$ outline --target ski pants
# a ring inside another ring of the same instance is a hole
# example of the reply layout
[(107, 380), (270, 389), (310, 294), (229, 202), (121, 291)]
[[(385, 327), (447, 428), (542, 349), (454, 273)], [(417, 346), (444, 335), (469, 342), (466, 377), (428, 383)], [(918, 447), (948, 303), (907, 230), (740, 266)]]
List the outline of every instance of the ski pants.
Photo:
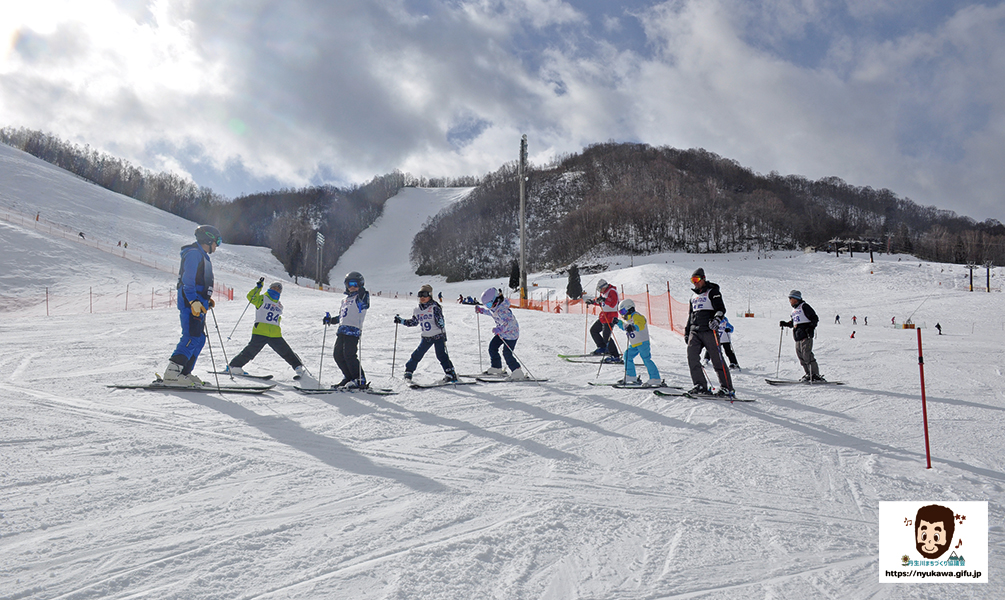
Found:
[(819, 369), (813, 353), (813, 337), (811, 336), (795, 342), (795, 346), (796, 354), (803, 368), (806, 375), (813, 376), (819, 376)]
[(205, 329), (206, 312), (198, 317), (194, 316), (186, 306), (179, 311), (182, 333), (181, 338), (176, 347), (170, 361), (182, 366), (182, 374), (190, 374), (193, 370), (200, 353), (206, 342)]
[(343, 375), (343, 381), (340, 385), (355, 381), (365, 377), (358, 358), (358, 348), (360, 340), (360, 336), (355, 336), (343, 334), (338, 334), (336, 340), (333, 351), (334, 360), (341, 371)]
[(701, 354), (703, 349), (707, 349), (711, 359), (713, 368), (718, 378), (721, 388), (725, 390), (734, 390), (731, 377), (718, 349), (714, 331), (692, 331), (689, 334), (687, 349), (688, 364), (693, 384), (708, 387), (708, 382), (701, 364)]
[(634, 358), (636, 355), (640, 356), (647, 369), (649, 379), (660, 379), (660, 374), (656, 366), (651, 357), (651, 351), (649, 339), (638, 345), (628, 347), (624, 353), (624, 357), (626, 377), (631, 378), (636, 377), (636, 368), (634, 362)]
[(446, 350), (446, 334), (439, 334), (439, 335), (427, 337), (422, 337), (419, 345), (405, 365), (405, 373), (413, 373), (419, 362), (430, 347), (434, 347), (436, 356), (446, 374), (453, 375), (455, 372)]
[(301, 360), (282, 337), (273, 337), (256, 334), (252, 334), (251, 339), (244, 349), (230, 361), (230, 366), (235, 367), (242, 367), (256, 357), (263, 348), (267, 345), (271, 348), (291, 366), (295, 369), (303, 364)]
[(502, 361), (499, 350), (502, 346), (502, 355), (511, 372), (521, 367), (519, 363), (515, 358), (512, 352), (518, 340), (514, 339), (505, 340), (495, 334), (488, 346), (488, 351), (490, 358), (490, 364), (492, 368), (500, 369), (502, 365)]
[(593, 325), (590, 330), (591, 335), (595, 343), (598, 348), (606, 348), (609, 355), (616, 357), (620, 355), (616, 343), (613, 338), (611, 324), (607, 323), (603, 323), (598, 319)]

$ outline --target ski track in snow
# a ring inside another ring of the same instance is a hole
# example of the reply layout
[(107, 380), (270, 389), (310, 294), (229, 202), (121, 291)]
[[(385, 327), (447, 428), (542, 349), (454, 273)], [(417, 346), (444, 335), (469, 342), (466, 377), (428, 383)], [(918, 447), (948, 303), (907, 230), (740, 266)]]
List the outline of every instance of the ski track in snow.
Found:
[[(607, 272), (583, 277), (587, 289), (601, 275), (637, 294), (647, 282), (685, 300), (690, 272), (699, 264), (723, 288), (742, 369), (733, 378), (748, 404), (657, 397), (649, 391), (586, 386), (619, 377), (617, 369), (562, 362), (555, 355), (584, 348), (584, 316), (521, 311), (518, 355), (544, 383), (477, 385), (412, 391), (395, 377), (418, 342), (418, 331), (391, 322), (416, 306), (406, 295), (427, 281), (444, 294), (450, 356), (461, 373), (487, 368), (477, 342), (488, 343), (488, 321), (452, 301), (503, 281), (457, 282), (414, 276), (407, 265), (408, 242), (426, 218), (463, 197), (469, 190), (405, 189), (331, 272), (336, 284), (350, 269), (363, 272), (374, 295), (360, 352), (373, 383), (400, 392), (390, 397), (359, 394), (301, 395), (293, 389), (292, 369), (267, 348), (252, 363), (255, 372), (275, 374), (276, 388), (261, 396), (112, 390), (107, 383), (147, 381), (163, 369), (179, 335), (176, 309), (86, 311), (46, 315), (36, 298), (44, 286), (80, 298), (96, 280), (112, 287), (173, 287), (174, 276), (27, 226), (0, 221), (0, 239), (18, 258), (0, 267), (7, 309), (0, 328), (0, 600), (130, 598), (588, 599), (745, 598), (997, 598), (1005, 596), (996, 568), (1005, 554), (1005, 454), (1001, 293), (967, 294), (959, 266), (920, 263), (909, 257), (842, 257), (808, 254), (612, 257)], [(878, 504), (879, 500), (989, 500), (991, 581), (979, 584), (878, 584)], [(85, 183), (0, 145), (0, 207), (71, 223), (93, 237), (122, 238), (172, 262), (196, 225)], [(260, 275), (287, 280), (266, 250), (224, 246), (213, 264), (235, 291), (235, 302), (219, 302), (197, 373), (205, 378), (225, 361), (220, 341), (238, 322), (246, 305), (242, 297)], [(337, 375), (320, 317), (337, 308), (342, 296), (290, 285), (284, 293), (283, 335), (326, 385)], [(783, 335), (780, 360), (777, 320), (788, 317), (786, 292), (798, 287), (822, 318), (815, 349), (824, 375), (845, 386), (771, 388), (764, 377), (799, 375), (790, 335)], [(689, 385), (683, 341), (670, 331), (652, 329), (654, 358), (668, 384)], [(923, 330), (933, 469), (925, 470), (916, 332), (888, 327), (912, 314)], [(565, 291), (565, 278), (534, 273), (535, 294)], [(246, 314), (225, 351), (231, 357), (244, 345), (252, 324)], [(440, 366), (429, 352), (415, 375), (423, 381), (440, 377)], [(756, 318), (733, 316), (749, 306)], [(931, 334), (938, 320), (947, 335)]]

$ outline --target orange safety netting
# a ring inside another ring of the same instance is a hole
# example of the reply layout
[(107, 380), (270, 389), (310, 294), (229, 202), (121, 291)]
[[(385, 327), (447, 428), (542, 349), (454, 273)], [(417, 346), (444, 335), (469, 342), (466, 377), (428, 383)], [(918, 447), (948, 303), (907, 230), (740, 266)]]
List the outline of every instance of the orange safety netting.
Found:
[[(636, 305), (636, 311), (645, 315), (650, 325), (671, 330), (682, 336), (688, 313), (688, 304), (674, 299), (667, 291), (656, 294), (652, 293), (647, 287), (645, 292), (625, 295), (619, 292), (619, 300), (632, 299)], [(599, 306), (587, 306), (583, 300), (557, 300), (549, 298), (537, 299), (531, 298), (523, 300), (516, 298), (510, 298), (512, 307), (554, 313), (568, 313), (583, 314), (587, 312), (594, 315), (599, 314)]]

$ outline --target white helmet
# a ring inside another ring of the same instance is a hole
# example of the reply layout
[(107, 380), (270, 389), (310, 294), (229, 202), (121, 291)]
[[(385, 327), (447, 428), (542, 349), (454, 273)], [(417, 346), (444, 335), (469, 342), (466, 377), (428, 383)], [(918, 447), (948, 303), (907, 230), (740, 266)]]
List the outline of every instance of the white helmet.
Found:
[(598, 281), (597, 286), (597, 290), (599, 291), (604, 289), (604, 288), (608, 286), (608, 282), (604, 279), (602, 278)]
[(488, 288), (482, 293), (481, 298), (481, 303), (486, 306), (491, 306), (499, 294), (499, 291), (495, 288)]
[(633, 300), (629, 299), (624, 299), (619, 305), (619, 314), (625, 315), (635, 310), (635, 304)]

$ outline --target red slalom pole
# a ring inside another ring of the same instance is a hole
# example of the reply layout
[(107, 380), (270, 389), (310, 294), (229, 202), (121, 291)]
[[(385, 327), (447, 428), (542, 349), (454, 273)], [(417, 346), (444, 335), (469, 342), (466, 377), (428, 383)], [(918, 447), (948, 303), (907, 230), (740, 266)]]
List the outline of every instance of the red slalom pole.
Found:
[(927, 464), (927, 468), (931, 470), (931, 462), (928, 425), (927, 416), (927, 407), (924, 374), (924, 365), (922, 349), (922, 343), (921, 328), (917, 328), (920, 376), (922, 403), (924, 430)]

